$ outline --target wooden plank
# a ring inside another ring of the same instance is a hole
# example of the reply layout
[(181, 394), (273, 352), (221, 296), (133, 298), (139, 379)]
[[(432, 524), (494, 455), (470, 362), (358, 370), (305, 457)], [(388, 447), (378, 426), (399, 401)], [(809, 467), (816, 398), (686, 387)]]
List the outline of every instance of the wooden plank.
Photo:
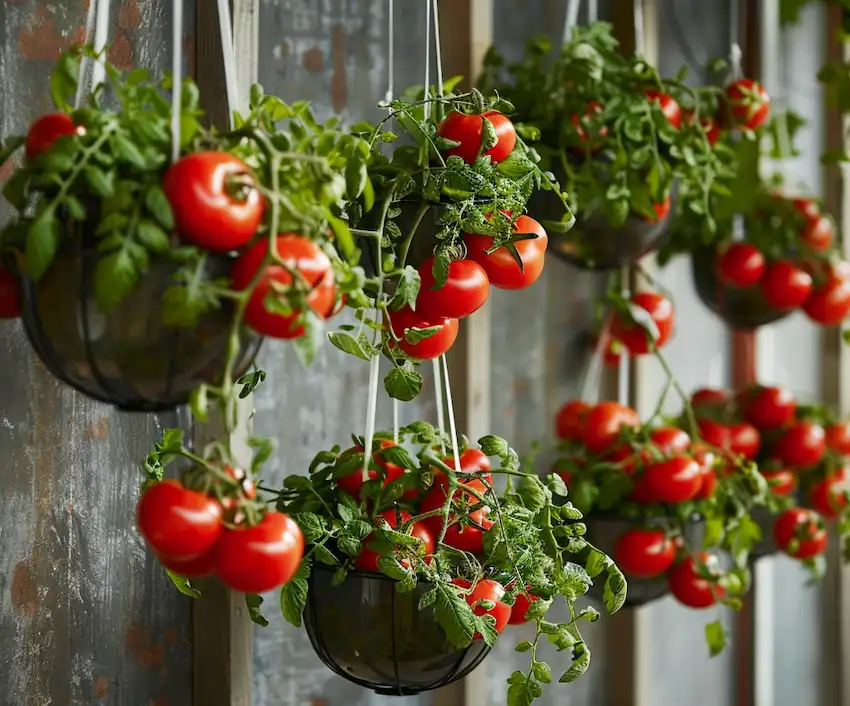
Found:
[[(253, 625), (248, 619), (244, 596), (230, 591), (217, 581), (208, 581), (204, 588), (204, 596), (193, 603), (194, 670), (193, 675), (193, 703), (197, 706), (252, 706), (252, 670)], [(215, 2), (198, 3), (196, 20), (196, 55), (194, 64), (203, 107), (211, 123), (226, 128), (229, 120), (229, 110), (238, 109), (246, 99), (251, 84), (257, 80), (257, 69), (259, 0), (232, 0), (233, 31), (240, 93), (236, 106), (228, 106), (225, 86), (219, 18)], [(238, 411), (241, 425), (229, 436), (230, 446), (236, 460), (246, 467), (250, 464), (251, 451), (247, 444), (251, 431), (251, 417), (254, 401), (250, 396), (240, 401)], [(194, 444), (199, 447), (215, 439), (225, 438), (226, 430), (221, 419), (211, 419), (207, 424), (195, 423), (193, 429)]]

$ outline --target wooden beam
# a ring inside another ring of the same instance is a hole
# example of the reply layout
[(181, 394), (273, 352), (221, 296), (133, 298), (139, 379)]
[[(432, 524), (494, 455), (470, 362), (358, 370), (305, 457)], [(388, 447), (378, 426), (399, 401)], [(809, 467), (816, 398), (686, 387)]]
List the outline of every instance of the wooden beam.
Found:
[[(203, 588), (204, 595), (193, 603), (193, 706), (252, 706), (252, 685), (253, 625), (248, 618), (244, 596), (232, 592), (214, 579)], [(195, 79), (199, 86), (201, 102), (210, 124), (227, 127), (230, 108), (227, 103), (217, 5), (211, 1), (196, 3)], [(239, 101), (244, 101), (252, 83), (257, 79), (258, 30), (259, 0), (232, 0), (233, 30), (240, 92)], [(240, 427), (230, 435), (231, 451), (243, 467), (250, 465), (251, 450), (247, 443), (250, 433), (250, 418), (253, 407), (252, 395), (239, 402)], [(215, 420), (207, 424), (194, 423), (193, 434), (195, 446), (199, 448), (213, 439), (221, 439), (226, 432), (222, 424)]]

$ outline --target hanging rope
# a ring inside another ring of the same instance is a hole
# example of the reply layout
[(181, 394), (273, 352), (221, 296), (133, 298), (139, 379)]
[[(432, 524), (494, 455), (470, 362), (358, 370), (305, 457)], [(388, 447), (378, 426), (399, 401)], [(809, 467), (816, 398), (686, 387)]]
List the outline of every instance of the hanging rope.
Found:
[(446, 395), (446, 400), (449, 418), (450, 436), (452, 454), (455, 465), (455, 470), (460, 471), (461, 467), (460, 462), (458, 446), (458, 439), (453, 404), (448, 365), (444, 354), (439, 358), (442, 362)]
[(441, 375), (439, 359), (434, 359), (432, 363), (435, 393), (435, 401), (437, 409), (437, 422), (438, 428), (441, 433), (440, 443), (442, 455), (445, 455), (446, 451), (444, 441), (442, 436), (445, 432), (445, 426), (443, 392)]
[(109, 32), (110, 6), (110, 0), (92, 0), (93, 5), (96, 1), (97, 7), (95, 14), (95, 25), (93, 41), (95, 53), (98, 55), (98, 59), (93, 62), (91, 74), (91, 91), (93, 92), (104, 82), (106, 73), (105, 62), (105, 51), (108, 40)]
[(388, 85), (384, 100), (387, 104), (391, 103), (394, 98), (394, 0), (388, 0)]
[[(367, 481), (369, 477), (369, 468), (371, 457), (371, 450), (375, 432), (377, 400), (379, 376), (380, 356), (376, 355), (370, 359), (370, 370), (367, 395), (366, 429), (364, 439), (363, 482)], [(381, 265), (382, 255), (380, 241), (378, 241), (377, 249), (378, 261), (378, 273), (380, 277), (378, 291), (375, 301), (375, 307), (376, 321), (381, 316), (380, 303), (383, 298), (383, 284), (384, 280)], [(380, 330), (376, 328), (373, 335), (373, 345), (377, 346), (381, 335)]]
[(644, 11), (643, 0), (634, 0), (633, 7), (634, 15), (635, 37), (635, 54), (640, 57), (645, 57), (646, 50), (645, 41), (645, 34)]
[[(628, 405), (629, 401), (630, 373), (630, 361), (627, 348), (623, 347), (619, 359), (618, 382), (618, 402), (623, 405)], [(624, 299), (628, 300), (630, 296), (629, 277), (629, 269), (624, 267), (621, 273), (621, 293)]]
[(441, 47), (438, 0), (433, 0), (433, 18), (434, 30), (435, 52), (437, 79), (437, 96), (441, 99), (444, 93), (443, 86), (443, 71), (441, 53)]
[(598, 21), (598, 0), (588, 0), (588, 13), (587, 21), (589, 25)]
[[(97, 9), (100, 2), (97, 0), (90, 0), (87, 15), (84, 39), (85, 46), (92, 45), (95, 28), (95, 20), (97, 13)], [(85, 90), (86, 81), (85, 79), (88, 68), (91, 62), (88, 56), (82, 55), (80, 65), (78, 82), (74, 105), (75, 109), (80, 107)], [(108, 11), (108, 2), (107, 4), (107, 13)]]
[[(742, 65), (743, 55), (740, 43), (742, 29), (740, 21), (741, 9), (739, 0), (733, 0), (731, 5), (730, 22), (730, 36), (731, 40), (730, 53), (730, 81), (733, 82), (743, 77), (743, 69)], [(746, 239), (745, 221), (743, 214), (737, 213), (733, 215), (732, 228), (732, 242), (740, 242)]]
[(579, 10), (580, 6), (580, 0), (569, 0), (566, 9), (564, 26), (563, 31), (562, 44), (566, 44), (570, 41), (573, 29), (576, 25), (578, 21)]
[(431, 106), (429, 101), (430, 97), (430, 54), (431, 32), (431, 5), (429, 0), (425, 0), (426, 6), (426, 21), (425, 44), (425, 66), (424, 89), (424, 111), (425, 119), (428, 120), (431, 114)]
[(172, 79), (172, 107), (171, 126), (172, 148), (172, 162), (179, 160), (181, 148), (182, 80), (183, 17), (183, 0), (174, 0), (173, 5)]
[(243, 111), (243, 101), (238, 90), (238, 83), (232, 24), (230, 10), (229, 0), (217, 0), (217, 4), (223, 57), (226, 96), (228, 105), (228, 116), (230, 128), (234, 128), (234, 111)]

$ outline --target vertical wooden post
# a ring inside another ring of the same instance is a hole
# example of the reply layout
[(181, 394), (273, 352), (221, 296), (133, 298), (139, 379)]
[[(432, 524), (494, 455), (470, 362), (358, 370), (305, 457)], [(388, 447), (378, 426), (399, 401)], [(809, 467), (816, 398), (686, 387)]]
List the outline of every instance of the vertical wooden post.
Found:
[[(209, 581), (203, 588), (204, 596), (193, 603), (193, 706), (251, 706), (253, 624), (248, 619), (244, 596), (230, 591), (217, 581)], [(201, 102), (212, 125), (226, 126), (229, 118), (225, 92), (221, 42), (216, 4), (211, 1), (198, 3), (196, 10), (196, 80), (200, 90)], [(240, 90), (248, 92), (257, 75), (259, 0), (232, 0), (234, 41)], [(251, 451), (247, 443), (250, 433), (250, 415), (254, 401), (250, 396), (239, 403), (240, 426), (230, 437), (231, 450), (243, 466), (250, 465)], [(198, 448), (215, 438), (221, 438), (225, 431), (218, 419), (207, 424), (195, 423), (193, 430), (193, 441)]]

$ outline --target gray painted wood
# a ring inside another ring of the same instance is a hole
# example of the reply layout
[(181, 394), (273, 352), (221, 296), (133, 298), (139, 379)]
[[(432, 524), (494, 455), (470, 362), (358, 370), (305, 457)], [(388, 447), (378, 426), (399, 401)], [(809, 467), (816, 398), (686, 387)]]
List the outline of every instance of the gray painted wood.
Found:
[[(18, 323), (0, 324), (0, 447), (4, 460), (0, 475), (0, 538), (0, 703), (18, 706), (43, 706), (105, 704), (116, 706), (185, 706), (191, 699), (189, 600), (175, 592), (165, 574), (145, 549), (132, 521), (141, 478), (137, 464), (165, 427), (177, 424), (176, 414), (129, 416), (88, 400), (55, 381), (35, 359)], [(0, 127), (3, 135), (23, 131), (34, 116), (49, 108), (48, 79), (51, 63), (72, 39), (78, 39), (85, 20), (83, 3), (48, 3), (25, 0), (0, 5)], [(112, 58), (119, 64), (162, 66), (167, 58), (170, 31), (162, 0), (115, 3)]]

